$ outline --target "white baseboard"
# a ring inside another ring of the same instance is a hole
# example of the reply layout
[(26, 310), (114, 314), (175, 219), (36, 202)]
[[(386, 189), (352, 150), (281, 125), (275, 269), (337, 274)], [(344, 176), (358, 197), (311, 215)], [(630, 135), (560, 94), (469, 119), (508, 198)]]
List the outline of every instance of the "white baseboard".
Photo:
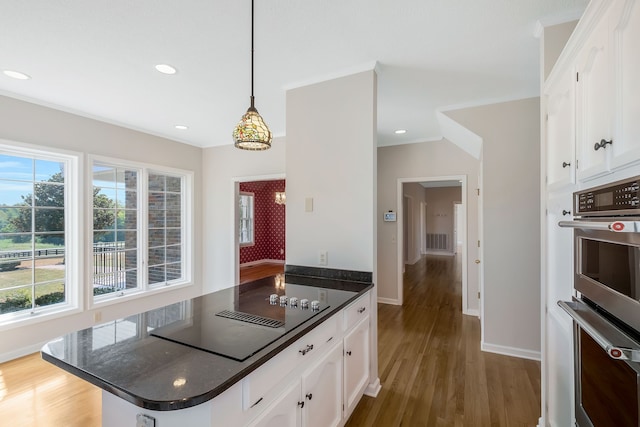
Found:
[(381, 385), (380, 380), (381, 379), (377, 378), (373, 382), (369, 383), (369, 384), (365, 390), (364, 394), (371, 397), (376, 398), (381, 389)]
[(2, 363), (15, 359), (35, 353), (40, 351), (43, 346), (46, 342), (42, 342), (44, 343), (39, 343), (0, 354), (0, 363)]
[(538, 423), (536, 427), (544, 427), (543, 420), (541, 416), (538, 421)]
[(541, 359), (541, 355), (539, 351), (534, 351), (505, 346), (498, 345), (494, 344), (489, 344), (482, 342), (481, 345), (481, 350), (483, 351), (516, 357), (533, 360), (540, 361)]
[(466, 309), (468, 310), (463, 310), (463, 314), (477, 317), (480, 317), (480, 313), (478, 309)]
[(378, 304), (379, 303), (394, 305), (401, 305), (399, 301), (397, 299), (393, 299), (389, 298), (378, 297), (377, 300)]
[(444, 251), (439, 251), (427, 250), (425, 253), (425, 255), (430, 255), (449, 256), (455, 256), (455, 254), (454, 252)]
[(285, 260), (261, 259), (263, 260), (261, 260), (253, 261), (245, 263), (240, 264), (240, 267), (245, 267), (262, 264), (269, 263), (274, 264), (285, 264)]

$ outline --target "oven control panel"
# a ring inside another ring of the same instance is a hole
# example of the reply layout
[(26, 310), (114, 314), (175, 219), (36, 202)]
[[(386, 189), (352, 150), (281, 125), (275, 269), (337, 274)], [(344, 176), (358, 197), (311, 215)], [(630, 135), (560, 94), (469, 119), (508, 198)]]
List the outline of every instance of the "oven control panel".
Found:
[(576, 216), (620, 215), (640, 214), (640, 177), (630, 179), (624, 180), (574, 193), (575, 207)]

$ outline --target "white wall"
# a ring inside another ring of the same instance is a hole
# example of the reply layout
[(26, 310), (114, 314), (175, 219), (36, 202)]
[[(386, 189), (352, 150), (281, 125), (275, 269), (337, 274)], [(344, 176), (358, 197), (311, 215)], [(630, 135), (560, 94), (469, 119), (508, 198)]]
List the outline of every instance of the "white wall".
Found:
[[(202, 228), (202, 205), (201, 201), (202, 181), (201, 149), (150, 135), (7, 97), (0, 96), (0, 139), (74, 151), (83, 154), (83, 163), (88, 153), (190, 170), (194, 172), (194, 231)], [(84, 312), (29, 325), (0, 331), (0, 361), (26, 354), (39, 349), (41, 344), (63, 334), (94, 325), (93, 310), (87, 310), (89, 293), (85, 291)], [(99, 308), (104, 322), (192, 297), (201, 294), (201, 236), (196, 232), (194, 238), (194, 257), (193, 286), (160, 293)], [(85, 257), (85, 263), (89, 263), (89, 257)]]
[(421, 205), (425, 200), (425, 188), (418, 183), (405, 183), (403, 186), (403, 197), (410, 198), (409, 209), (403, 209), (403, 214), (407, 220), (403, 220), (404, 228), (403, 232), (405, 239), (403, 244), (408, 250), (406, 254), (406, 261), (410, 264), (416, 263), (420, 258), (422, 254), (421, 247), (422, 238), (421, 233)]
[[(448, 140), (384, 147), (378, 148), (378, 205), (377, 209), (378, 245), (377, 267), (378, 271), (378, 297), (384, 301), (395, 302), (399, 299), (397, 281), (398, 274), (397, 263), (398, 255), (397, 250), (398, 222), (383, 222), (383, 213), (389, 210), (398, 211), (397, 200), (398, 181), (402, 179), (462, 175), (467, 177), (467, 217), (468, 221), (467, 242), (475, 242), (478, 238), (478, 203), (477, 196), (479, 161), (449, 141)], [(478, 267), (473, 261), (478, 257), (476, 244), (469, 244), (467, 261), (468, 281), (467, 294), (469, 310), (473, 311), (478, 310)]]
[[(318, 267), (318, 251), (328, 252), (327, 268), (374, 272), (375, 277), (374, 257), (375, 227), (373, 219), (375, 210), (376, 154), (376, 79), (374, 70), (287, 91), (287, 135), (286, 158), (287, 194), (286, 217), (287, 264)], [(313, 199), (313, 212), (305, 211), (305, 201), (308, 197)]]
[(445, 234), (448, 236), (446, 252), (455, 252), (454, 231), (454, 202), (461, 202), (461, 187), (437, 187), (435, 188), (425, 188), (425, 198), (427, 203), (426, 216), (426, 233)]
[(536, 359), (540, 357), (540, 154), (540, 142), (539, 97), (522, 100), (446, 112), (448, 116), (483, 138), (482, 167), (483, 239), (484, 275), (482, 349)]
[[(235, 204), (234, 181), (246, 181), (246, 177), (264, 177), (285, 174), (285, 138), (274, 138), (271, 149), (264, 151), (247, 151), (238, 149), (231, 145), (203, 149), (203, 200), (205, 215), (203, 223), (203, 292), (208, 293), (235, 285), (235, 275), (236, 261), (234, 213)], [(289, 181), (287, 178), (287, 204), (290, 204), (289, 193)], [(290, 226), (287, 219), (286, 229)]]

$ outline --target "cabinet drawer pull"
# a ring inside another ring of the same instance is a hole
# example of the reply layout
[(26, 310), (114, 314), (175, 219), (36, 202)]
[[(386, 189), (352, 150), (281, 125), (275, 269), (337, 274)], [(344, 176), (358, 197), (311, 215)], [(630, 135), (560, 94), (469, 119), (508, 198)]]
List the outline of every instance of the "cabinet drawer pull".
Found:
[(606, 145), (611, 144), (614, 142), (611, 140), (607, 141), (604, 139), (603, 139), (598, 143), (597, 141), (594, 146), (594, 150), (598, 150), (601, 148), (606, 148)]
[(351, 356), (352, 352), (353, 351), (348, 351), (345, 353), (349, 356)]
[(570, 161), (569, 163), (567, 162), (563, 162), (562, 165), (563, 168), (565, 168), (571, 165)]
[(263, 399), (263, 397), (262, 397), (259, 399), (252, 405), (251, 406), (250, 408), (252, 408), (259, 404)]
[(565, 210), (563, 210), (562, 213), (563, 216), (570, 215), (571, 213), (571, 211)]
[(307, 345), (305, 349), (299, 350), (299, 354), (300, 352), (303, 356), (305, 355), (312, 350), (313, 350), (314, 346), (312, 345)]
[(298, 402), (298, 406), (301, 408), (303, 408), (305, 403), (304, 401), (300, 401), (302, 402)]
[(366, 309), (366, 307), (362, 307), (357, 310), (359, 314), (362, 314)]
[(312, 393), (308, 393), (307, 395), (306, 393), (306, 397), (309, 401), (310, 400), (312, 399)]

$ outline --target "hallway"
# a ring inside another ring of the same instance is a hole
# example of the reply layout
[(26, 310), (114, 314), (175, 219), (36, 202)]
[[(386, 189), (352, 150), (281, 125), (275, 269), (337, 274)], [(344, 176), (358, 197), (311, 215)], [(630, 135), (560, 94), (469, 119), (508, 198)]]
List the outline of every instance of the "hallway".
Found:
[(480, 348), (480, 322), (478, 318), (461, 314), (460, 262), (457, 257), (441, 256), (426, 256), (413, 265), (407, 265), (404, 280), (405, 303), (403, 307), (383, 304), (378, 304), (379, 370), (382, 389), (377, 398), (363, 397), (346, 427), (371, 426), (391, 427), (396, 426), (474, 426), (532, 427), (537, 424), (540, 413), (540, 362), (482, 352)]

